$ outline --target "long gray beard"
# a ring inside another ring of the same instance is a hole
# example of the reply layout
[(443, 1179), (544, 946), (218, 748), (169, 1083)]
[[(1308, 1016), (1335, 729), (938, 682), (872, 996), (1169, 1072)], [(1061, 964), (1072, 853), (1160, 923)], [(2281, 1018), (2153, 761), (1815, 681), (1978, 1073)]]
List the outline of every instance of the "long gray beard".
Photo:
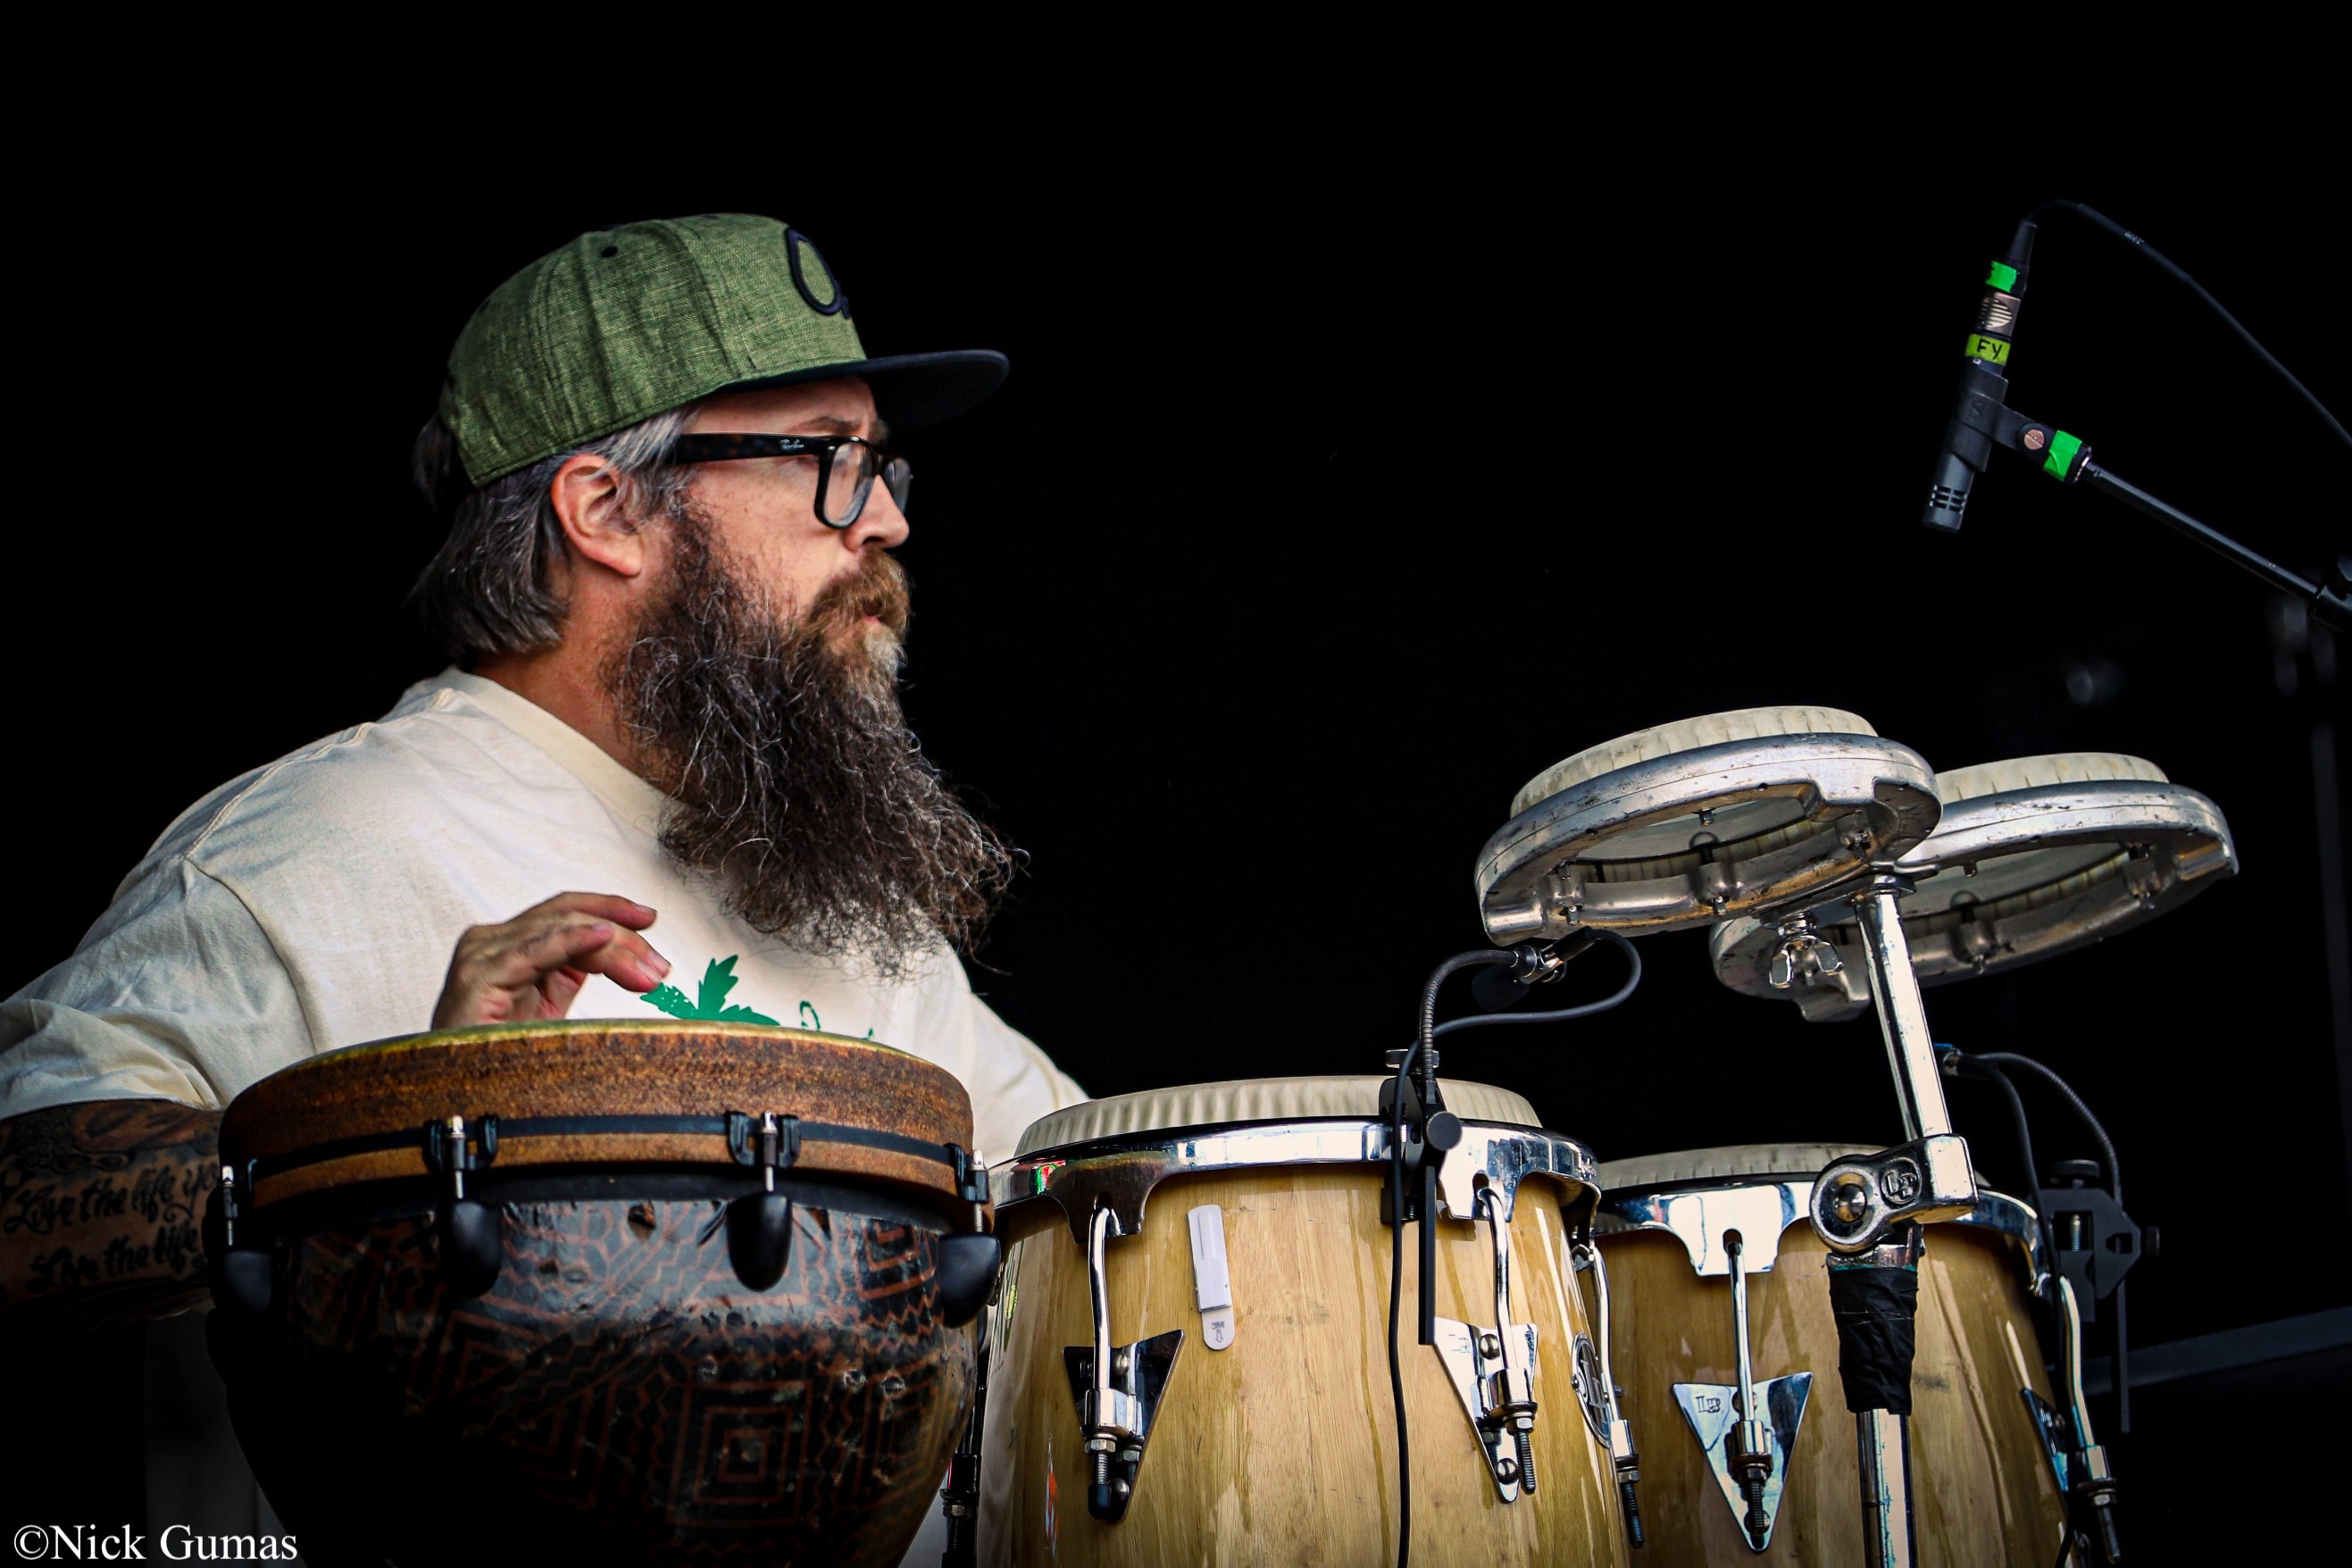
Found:
[(814, 956), (860, 956), (888, 979), (942, 941), (968, 950), (982, 931), (1013, 868), (1013, 851), (951, 793), (906, 724), (897, 694), (898, 653), (908, 615), (904, 576), (895, 559), (871, 551), (858, 574), (828, 585), (799, 616), (788, 618), (734, 574), (714, 546), (709, 523), (688, 509), (674, 516), (670, 587), (645, 614), (627, 649), (609, 662), (604, 679), (653, 778), (676, 801), (661, 840), (674, 862), (715, 882), (727, 910), (756, 929)]

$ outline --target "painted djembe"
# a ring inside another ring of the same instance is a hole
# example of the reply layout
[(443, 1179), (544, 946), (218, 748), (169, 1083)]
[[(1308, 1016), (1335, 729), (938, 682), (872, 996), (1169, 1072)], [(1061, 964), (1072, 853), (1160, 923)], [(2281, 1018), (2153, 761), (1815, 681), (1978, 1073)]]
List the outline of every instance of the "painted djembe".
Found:
[(223, 1184), (207, 1230), (216, 1302), (210, 1336), (239, 1435), (264, 1488), (312, 1562), (402, 1563), (527, 1551), (544, 1561), (894, 1564), (920, 1525), (971, 1403), (973, 1317), (996, 1267), (966, 1093), (944, 1069), (875, 1043), (784, 1028), (585, 1021), (453, 1031), (330, 1052), (275, 1074), (236, 1097), (222, 1127)]

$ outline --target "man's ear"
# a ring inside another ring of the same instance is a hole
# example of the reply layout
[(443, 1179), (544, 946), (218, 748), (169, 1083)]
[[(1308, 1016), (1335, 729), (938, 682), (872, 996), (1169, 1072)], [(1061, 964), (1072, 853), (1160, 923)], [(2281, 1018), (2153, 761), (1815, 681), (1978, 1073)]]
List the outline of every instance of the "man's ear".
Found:
[(570, 457), (551, 480), (551, 501), (572, 551), (583, 560), (625, 577), (637, 577), (646, 568), (646, 552), (642, 536), (623, 505), (619, 479), (608, 458), (583, 452)]

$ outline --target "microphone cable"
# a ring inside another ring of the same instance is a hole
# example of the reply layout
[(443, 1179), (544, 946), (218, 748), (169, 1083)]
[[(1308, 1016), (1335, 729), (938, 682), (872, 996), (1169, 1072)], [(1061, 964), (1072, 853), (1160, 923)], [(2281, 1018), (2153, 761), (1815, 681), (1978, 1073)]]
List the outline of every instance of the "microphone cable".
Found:
[(1643, 964), (1638, 952), (1631, 942), (1614, 931), (1596, 930), (1594, 935), (1622, 950), (1629, 963), (1629, 974), (1617, 991), (1599, 1001), (1560, 1009), (1533, 1013), (1487, 1013), (1466, 1016), (1433, 1026), (1432, 1037), (1441, 1037), (1460, 1029), (1492, 1025), (1533, 1024), (1564, 1021), (1611, 1010), (1629, 998), (1641, 981)]
[[(2115, 1146), (2105, 1129), (2075, 1090), (2055, 1071), (2032, 1058), (2007, 1052), (1960, 1053), (1959, 1059), (1961, 1066), (2023, 1070), (2037, 1077), (2057, 1091), (2088, 1130), (2097, 1146), (2108, 1184), (2108, 1190), (2119, 1209), (2122, 1205), (2120, 1173)], [(2037, 1191), (2043, 1173), (2034, 1170), (2033, 1174)]]
[[(1438, 1037), (1456, 1029), (1485, 1024), (1533, 1024), (1562, 1021), (1593, 1015), (1617, 1006), (1631, 996), (1643, 977), (1642, 959), (1632, 943), (1614, 931), (1599, 930), (1593, 933), (1620, 949), (1628, 959), (1629, 975), (1616, 991), (1600, 1001), (1541, 1013), (1475, 1015), (1436, 1025), (1434, 1017), (1438, 991), (1445, 980), (1462, 970), (1513, 961), (1512, 951), (1494, 949), (1461, 952), (1439, 963), (1423, 987), (1416, 1037), (1398, 1066), (1391, 1113), (1390, 1194), (1391, 1216), (1391, 1264), (1387, 1329), (1387, 1349), (1398, 1447), (1399, 1526), (1397, 1568), (1409, 1568), (1411, 1540), (1411, 1465), (1407, 1415), (1400, 1350), (1400, 1325), (1405, 1203), (1404, 1095), (1410, 1074)], [(1418, 1222), (1425, 1226), (1434, 1224), (1433, 1204)]]
[[(2040, 1196), (2043, 1174), (2035, 1164), (2022, 1100), (2005, 1068), (2032, 1073), (2057, 1092), (2089, 1131), (2097, 1147), (2111, 1198), (2119, 1211), (2123, 1208), (2119, 1163), (2113, 1141), (2099, 1120), (2075, 1090), (2057, 1072), (2034, 1058), (2009, 1052), (1968, 1053), (1953, 1050), (1955, 1065), (1965, 1074), (1994, 1081), (2010, 1103), (2034, 1195), (2032, 1206), (2044, 1247), (2045, 1269), (2057, 1268), (2054, 1226)], [(2114, 1287), (2116, 1390), (2120, 1431), (2130, 1434), (2129, 1354), (2126, 1280), (2118, 1280)]]
[(2183, 285), (2215, 313), (2267, 368), (2282, 378), (2344, 444), (2352, 447), (2352, 436), (2342, 422), (2201, 284), (2143, 237), (2083, 203), (2058, 198), (2042, 204), (2028, 215), (2027, 222), (2037, 224), (2043, 214), (2053, 211), (2069, 211), (2099, 228), (2127, 242), (2168, 276)]
[(2042, 1237), (2043, 1259), (2054, 1258), (2054, 1234), (2038, 1195), (2043, 1176), (2035, 1155), (2028, 1116), (2012, 1078), (2000, 1067), (1986, 1064), (1976, 1057), (1954, 1050), (1955, 1067), (1961, 1074), (1992, 1083), (2005, 1097), (2026, 1178), (2022, 1195), (2032, 1194), (2037, 1231)]

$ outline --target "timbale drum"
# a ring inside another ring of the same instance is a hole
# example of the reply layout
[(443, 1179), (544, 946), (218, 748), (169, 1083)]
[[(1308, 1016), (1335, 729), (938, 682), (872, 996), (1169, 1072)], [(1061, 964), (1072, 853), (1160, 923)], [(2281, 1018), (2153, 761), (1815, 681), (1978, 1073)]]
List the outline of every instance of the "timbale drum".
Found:
[[(1392, 1236), (1382, 1219), (1389, 1130), (1378, 1109), (1381, 1079), (1258, 1079), (1118, 1097), (1058, 1111), (1027, 1130), (1019, 1157), (992, 1173), (1007, 1259), (993, 1324), (981, 1484), (980, 1562), (1077, 1567), (1176, 1563), (1368, 1565), (1396, 1560), (1398, 1454), (1385, 1341)], [(1465, 1121), (1464, 1142), (1445, 1155), (1436, 1273), (1439, 1346), (1416, 1343), (1417, 1260), (1408, 1245), (1401, 1345), (1411, 1448), (1415, 1564), (1630, 1563), (1607, 1439), (1607, 1407), (1593, 1327), (1569, 1258), (1568, 1242), (1596, 1196), (1589, 1152), (1542, 1128), (1523, 1098), (1485, 1086), (1446, 1081), (1446, 1106)], [(1485, 1413), (1497, 1373), (1527, 1372), (1536, 1408), (1524, 1453)], [(1124, 1433), (1097, 1458), (1088, 1449), (1088, 1411), (1114, 1411)], [(1111, 1377), (1095, 1378), (1097, 1344), (1111, 1346)]]
[[(1924, 986), (2010, 971), (2085, 947), (2143, 923), (2231, 878), (2238, 867), (2233, 837), (2219, 807), (2210, 798), (2171, 782), (2146, 759), (2116, 753), (2070, 752), (2014, 759), (1940, 772), (1934, 780), (1943, 810), (1934, 834), (1894, 860), (1894, 871), (1917, 887), (1904, 898), (1901, 921), (1914, 973)], [(1872, 1003), (1862, 942), (1850, 907), (1802, 910), (1813, 952), (1801, 965), (1788, 963), (1790, 909), (1767, 917), (1727, 920), (1711, 933), (1710, 951), (1719, 981), (1745, 994), (1795, 1001), (1810, 1021), (1832, 1021), (1860, 1016)]]
[(1933, 770), (1916, 751), (1878, 736), (1859, 714), (1817, 706), (1780, 706), (1706, 715), (1645, 730), (1576, 753), (1527, 782), (1511, 801), (1512, 816), (1484, 846), (1473, 872), (1484, 925), (1496, 943), (1561, 938), (1580, 926), (1634, 935), (1698, 926), (1785, 908), (1850, 885), (1877, 862), (1907, 852), (1935, 827), (1940, 811)]
[[(1824, 1251), (1805, 1219), (1815, 1173), (1853, 1145), (1750, 1145), (1612, 1162), (1599, 1172), (1607, 1189), (1595, 1226), (1612, 1291), (1614, 1363), (1640, 1455), (1646, 1559), (1658, 1567), (1748, 1562), (1840, 1565), (1864, 1562), (1855, 1425), (1842, 1398)], [(2056, 1557), (2066, 1511), (2051, 1440), (2058, 1408), (2038, 1345), (2027, 1293), (2040, 1242), (2031, 1209), (1989, 1190), (1964, 1219), (1929, 1228), (1920, 1263), (1908, 1482), (1921, 1564), (1955, 1568), (2046, 1568)], [(1738, 1372), (1730, 1269), (1743, 1261), (1757, 1404), (1775, 1450), (1766, 1549), (1758, 1553), (1743, 1526), (1744, 1504), (1722, 1461)], [(1737, 1236), (1740, 1258), (1731, 1257), (1725, 1237)]]
[(263, 1487), (315, 1563), (530, 1557), (530, 1561), (895, 1564), (929, 1509), (971, 1398), (976, 1312), (996, 1265), (965, 1091), (944, 1069), (875, 1043), (780, 1028), (582, 1021), (456, 1031), (330, 1052), (273, 1075), (236, 1098), (222, 1127), (223, 1188), (210, 1222), (216, 1299), (211, 1333), (238, 1434)]

